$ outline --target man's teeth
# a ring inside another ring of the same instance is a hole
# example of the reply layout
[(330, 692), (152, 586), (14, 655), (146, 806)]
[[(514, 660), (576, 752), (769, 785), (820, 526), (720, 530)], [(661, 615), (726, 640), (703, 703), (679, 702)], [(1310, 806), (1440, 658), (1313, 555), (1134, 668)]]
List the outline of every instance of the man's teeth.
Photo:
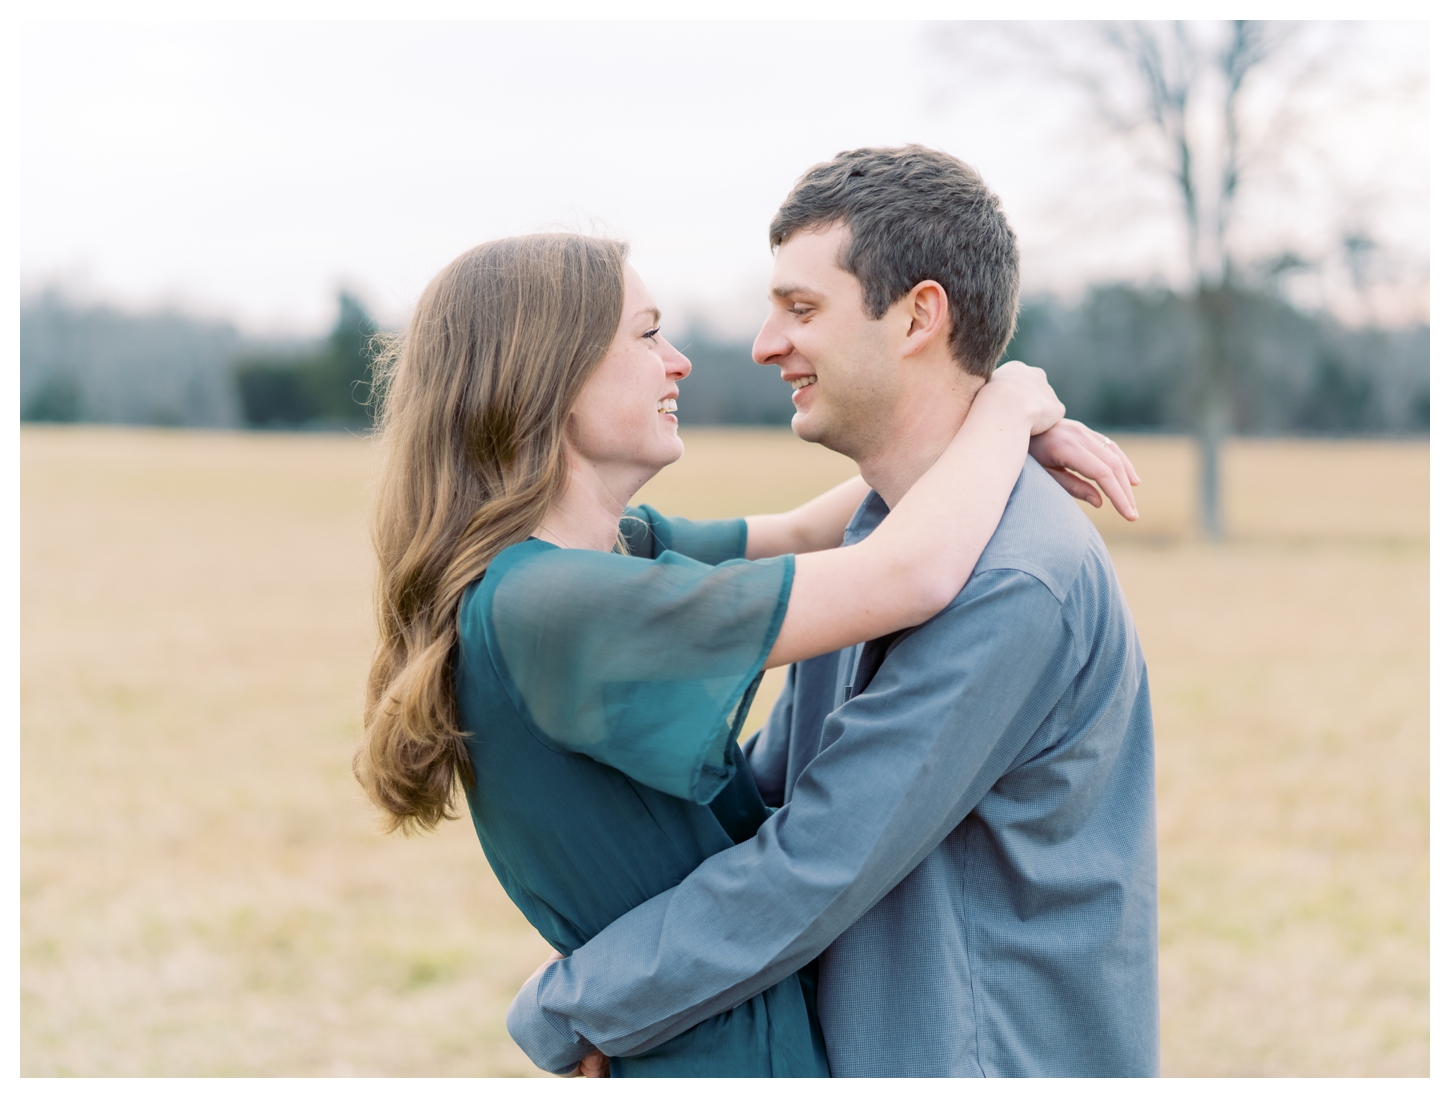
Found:
[(661, 414), (669, 413), (673, 413), (677, 411), (677, 402), (673, 399), (665, 399), (659, 401), (657, 407), (657, 412)]
[(793, 379), (790, 383), (794, 391), (798, 391), (816, 383), (817, 378), (814, 374), (803, 378)]

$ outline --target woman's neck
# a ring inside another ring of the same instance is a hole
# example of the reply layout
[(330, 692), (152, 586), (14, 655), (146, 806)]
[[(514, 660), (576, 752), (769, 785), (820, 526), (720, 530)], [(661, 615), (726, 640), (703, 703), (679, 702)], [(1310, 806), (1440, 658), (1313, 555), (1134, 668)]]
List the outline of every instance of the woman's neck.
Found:
[(644, 482), (615, 483), (626, 478), (611, 477), (608, 472), (581, 459), (572, 449), (568, 452), (569, 478), (564, 494), (550, 508), (532, 535), (562, 547), (611, 551), (615, 546), (624, 509)]

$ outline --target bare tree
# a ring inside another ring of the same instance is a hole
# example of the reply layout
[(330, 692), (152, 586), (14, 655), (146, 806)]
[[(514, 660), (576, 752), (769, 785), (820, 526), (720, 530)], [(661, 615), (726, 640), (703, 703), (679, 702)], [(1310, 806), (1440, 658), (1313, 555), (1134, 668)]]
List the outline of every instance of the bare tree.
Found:
[[(1193, 366), (1197, 432), (1200, 456), (1200, 519), (1204, 532), (1213, 540), (1223, 537), (1220, 477), (1220, 445), (1232, 426), (1232, 365), (1225, 336), (1232, 319), (1233, 290), (1245, 264), (1235, 262), (1234, 224), (1244, 182), (1255, 162), (1282, 140), (1291, 114), (1282, 109), (1278, 126), (1259, 127), (1260, 141), (1246, 141), (1243, 113), (1244, 89), (1292, 36), (1293, 28), (1243, 20), (1206, 24), (1127, 22), (1098, 24), (1075, 31), (1046, 33), (1021, 26), (996, 28), (1028, 59), (1080, 92), (1101, 124), (1136, 151), (1140, 162), (1169, 183), (1175, 192), (1199, 334)], [(953, 44), (959, 49), (978, 28), (961, 31)]]
[(1180, 21), (1164, 26), (1144, 23), (1110, 24), (1103, 28), (1103, 38), (1136, 77), (1137, 113), (1123, 113), (1101, 84), (1086, 82), (1100, 116), (1124, 135), (1150, 127), (1169, 152), (1164, 165), (1179, 194), (1199, 326), (1197, 428), (1200, 457), (1200, 519), (1204, 532), (1215, 541), (1223, 537), (1220, 465), (1221, 442), (1232, 426), (1232, 364), (1224, 338), (1232, 319), (1232, 288), (1237, 272), (1233, 260), (1231, 231), (1246, 164), (1240, 110), (1246, 78), (1269, 59), (1287, 34), (1271, 34), (1264, 23), (1236, 20), (1207, 42)]

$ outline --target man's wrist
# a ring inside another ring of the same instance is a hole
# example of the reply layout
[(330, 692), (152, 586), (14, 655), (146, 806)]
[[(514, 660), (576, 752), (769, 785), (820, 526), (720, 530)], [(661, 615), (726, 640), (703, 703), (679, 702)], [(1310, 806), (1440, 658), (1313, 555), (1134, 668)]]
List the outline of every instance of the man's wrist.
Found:
[(524, 985), (511, 1003), (506, 1016), (506, 1025), (511, 1037), (537, 1067), (558, 1075), (571, 1074), (582, 1058), (593, 1048), (587, 1042), (579, 1041), (561, 1032), (539, 1005), (538, 998), (540, 979), (536, 976)]

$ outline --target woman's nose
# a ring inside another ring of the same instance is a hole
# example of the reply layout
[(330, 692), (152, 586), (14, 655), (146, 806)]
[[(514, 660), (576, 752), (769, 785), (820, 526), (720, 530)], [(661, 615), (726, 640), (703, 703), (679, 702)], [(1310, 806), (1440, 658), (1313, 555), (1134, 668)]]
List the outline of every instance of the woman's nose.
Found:
[(688, 376), (692, 370), (692, 365), (689, 359), (671, 345), (669, 345), (669, 353), (665, 359), (667, 370), (667, 376), (678, 379), (682, 379)]

